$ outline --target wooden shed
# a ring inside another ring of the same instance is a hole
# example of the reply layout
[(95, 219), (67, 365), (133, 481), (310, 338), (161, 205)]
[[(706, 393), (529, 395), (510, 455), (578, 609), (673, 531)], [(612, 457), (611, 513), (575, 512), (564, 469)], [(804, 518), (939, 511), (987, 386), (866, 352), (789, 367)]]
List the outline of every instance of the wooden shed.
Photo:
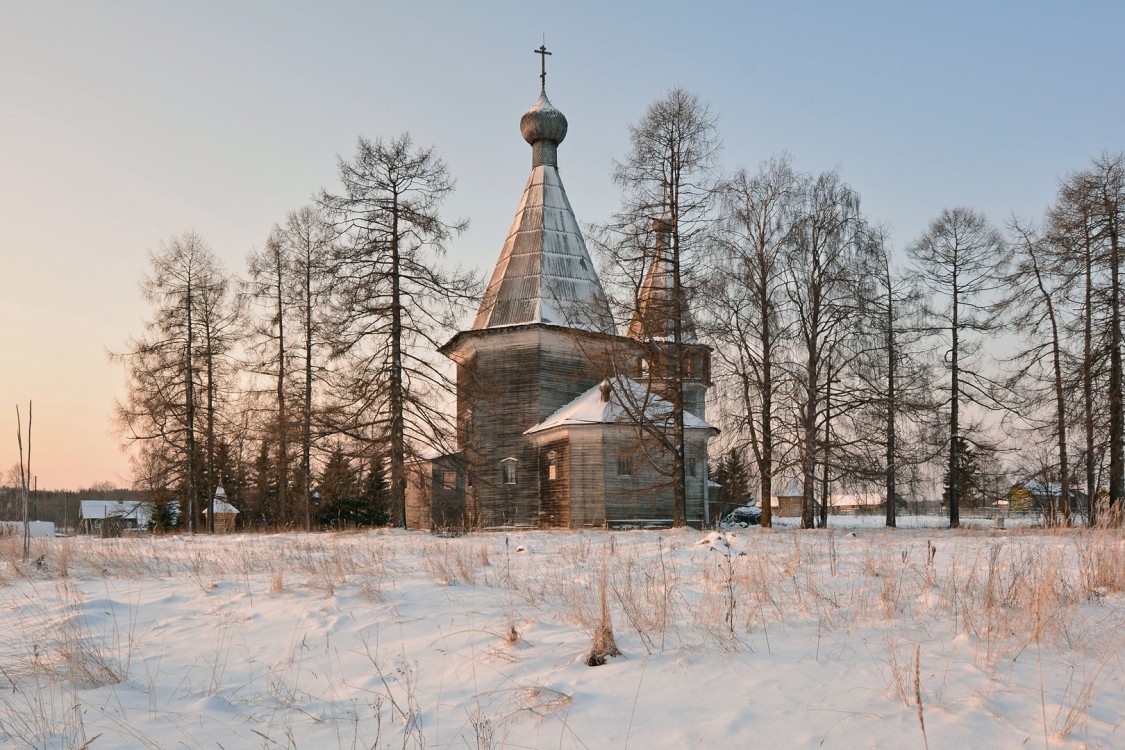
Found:
[(80, 533), (109, 537), (120, 536), (125, 529), (147, 528), (151, 521), (151, 504), (137, 501), (80, 500)]
[(780, 517), (798, 517), (802, 516), (803, 490), (797, 479), (793, 478), (785, 487), (773, 495), (771, 499), (771, 506), (774, 514)]
[[(227, 502), (224, 488), (220, 485), (216, 490), (213, 501), (214, 513), (214, 533), (232, 533), (235, 529), (236, 521), (239, 510)], [(204, 507), (203, 514), (205, 519), (210, 509)]]

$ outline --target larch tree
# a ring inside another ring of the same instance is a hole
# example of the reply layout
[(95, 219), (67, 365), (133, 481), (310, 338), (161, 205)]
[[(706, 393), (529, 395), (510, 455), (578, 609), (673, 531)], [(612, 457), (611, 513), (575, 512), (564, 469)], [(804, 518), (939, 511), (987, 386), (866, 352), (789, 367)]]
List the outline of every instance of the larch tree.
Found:
[[(1050, 508), (1048, 523), (1055, 524), (1059, 513), (1067, 526), (1071, 522), (1070, 493), (1070, 464), (1068, 454), (1068, 391), (1066, 382), (1065, 321), (1063, 316), (1065, 300), (1065, 277), (1060, 268), (1061, 258), (1037, 227), (1013, 219), (1010, 229), (1014, 263), (1007, 273), (1004, 294), (997, 303), (997, 311), (1006, 317), (1008, 323), (1021, 337), (1024, 346), (1007, 361), (1013, 370), (1005, 383), (1008, 396), (1017, 414), (1038, 433), (1044, 421), (1054, 435), (1060, 490), (1059, 507)], [(1049, 417), (1039, 417), (1045, 411)]]
[[(249, 256), (248, 293), (264, 312), (255, 326), (252, 370), (271, 379), (274, 408), (268, 411), (270, 440), (277, 450), (277, 505), (287, 518), (301, 518), (307, 531), (311, 526), (311, 457), (313, 434), (315, 385), (323, 370), (324, 312), (330, 296), (327, 270), (332, 246), (330, 229), (315, 208), (307, 206), (289, 213), (285, 223), (274, 226), (264, 247)], [(289, 497), (292, 485), (299, 487), (300, 497), (299, 505)], [(295, 471), (292, 466), (294, 449), (300, 450), (300, 466)]]
[(950, 376), (948, 392), (949, 418), (947, 474), (950, 482), (948, 495), (950, 528), (959, 527), (960, 492), (957, 484), (960, 462), (958, 453), (962, 443), (962, 402), (966, 400), (989, 405), (993, 403), (991, 383), (986, 383), (983, 374), (972, 366), (975, 343), (967, 337), (997, 330), (997, 322), (989, 313), (991, 298), (1002, 286), (1006, 254), (1004, 239), (982, 214), (964, 206), (945, 210), (931, 222), (927, 230), (908, 250), (920, 283), (931, 296), (929, 312), (935, 332), (948, 343), (947, 366)]
[(317, 386), (324, 377), (327, 367), (325, 351), (328, 323), (325, 313), (331, 296), (331, 278), (329, 271), (333, 248), (332, 232), (323, 215), (312, 205), (291, 212), (279, 237), (289, 249), (291, 300), (296, 312), (301, 368), (300, 428), (301, 448), (301, 468), (300, 475), (306, 526), (311, 525), (312, 487), (312, 450), (315, 437), (314, 427), (319, 421), (317, 406)]
[[(1122, 501), (1125, 496), (1125, 397), (1123, 393), (1121, 264), (1122, 260), (1122, 233), (1125, 228), (1125, 153), (1107, 154), (1095, 158), (1087, 168), (1070, 175), (1062, 187), (1056, 209), (1057, 227), (1079, 252), (1085, 264), (1082, 273), (1086, 288), (1082, 318), (1084, 326), (1084, 396), (1088, 437), (1093, 431), (1095, 404), (1100, 397), (1108, 401), (1109, 485), (1109, 506), (1112, 514), (1120, 519)], [(1097, 341), (1104, 338), (1104, 348), (1108, 349), (1109, 371), (1105, 396), (1095, 393), (1093, 379), (1100, 360)], [(1092, 439), (1087, 437), (1087, 488), (1094, 488)], [(1095, 488), (1091, 497), (1091, 523), (1096, 520)], [(1098, 331), (1098, 318), (1106, 320), (1108, 330)]]
[(204, 464), (202, 478), (205, 485), (205, 502), (207, 510), (207, 531), (214, 534), (214, 499), (219, 480), (216, 469), (217, 440), (223, 408), (234, 394), (234, 378), (238, 368), (234, 358), (234, 353), (243, 336), (243, 297), (232, 290), (231, 278), (216, 260), (213, 274), (207, 283), (199, 286), (200, 299), (198, 320), (200, 335), (198, 353), (202, 395), (204, 447)]
[(1109, 504), (1110, 512), (1119, 519), (1122, 499), (1125, 495), (1125, 393), (1123, 393), (1121, 255), (1122, 233), (1125, 229), (1125, 154), (1104, 154), (1094, 160), (1085, 177), (1087, 189), (1091, 191), (1094, 204), (1099, 209), (1095, 216), (1096, 235), (1105, 249), (1110, 269), (1110, 372), (1109, 395), (1110, 419), (1110, 473)]
[(1103, 348), (1100, 341), (1101, 333), (1097, 318), (1101, 309), (1100, 294), (1106, 259), (1098, 241), (1097, 215), (1099, 211), (1083, 174), (1079, 172), (1071, 175), (1061, 183), (1055, 202), (1048, 211), (1044, 240), (1058, 257), (1058, 266), (1064, 277), (1064, 288), (1068, 307), (1072, 312), (1066, 331), (1067, 338), (1077, 339), (1079, 343), (1071, 345), (1078, 350), (1071, 365), (1070, 384), (1080, 392), (1083, 442), (1081, 456), (1088, 506), (1088, 524), (1097, 524), (1097, 493), (1104, 445), (1098, 438), (1108, 431), (1108, 425), (1100, 425), (1098, 417), (1103, 413), (1102, 402), (1105, 396), (1100, 387), (1104, 374)]
[(933, 458), (919, 438), (935, 409), (931, 388), (933, 381), (932, 369), (924, 354), (924, 341), (928, 333), (921, 315), (920, 297), (916, 286), (894, 263), (885, 228), (871, 227), (862, 254), (862, 277), (858, 287), (860, 298), (860, 314), (853, 348), (856, 354), (850, 368), (851, 384), (857, 407), (851, 417), (857, 439), (855, 474), (865, 482), (882, 478), (886, 500), (885, 520), (887, 527), (895, 527), (900, 478), (908, 467), (915, 467)]
[(347, 371), (347, 390), (342, 393), (341, 412), (349, 417), (342, 427), (353, 438), (386, 444), (389, 461), (391, 506), (396, 525), (406, 525), (406, 458), (419, 444), (432, 444), (451, 431), (439, 401), (449, 390), (448, 376), (430, 355), (442, 342), (437, 339), (453, 327), (465, 304), (474, 299), (479, 283), (472, 274), (444, 268), (441, 262), (449, 238), (463, 230), (467, 223), (443, 221), (438, 209), (455, 187), (445, 164), (431, 149), (416, 148), (406, 133), (390, 141), (360, 139), (353, 158), (339, 161), (340, 192), (323, 192), (319, 200), (339, 238), (333, 263), (333, 352)]
[[(200, 395), (197, 380), (207, 373), (204, 389), (208, 407), (203, 410), (206, 423), (213, 427), (217, 379), (214, 365), (224, 346), (220, 335), (223, 321), (228, 319), (221, 309), (227, 282), (210, 248), (198, 234), (190, 231), (163, 244), (158, 252), (149, 253), (150, 270), (141, 281), (142, 296), (154, 309), (142, 335), (128, 339), (126, 352), (110, 355), (127, 369), (126, 397), (115, 405), (115, 419), (127, 442), (140, 446), (133, 460), (148, 490), (158, 497), (170, 492), (183, 500), (189, 531), (194, 534), (199, 509), (197, 503), (205, 478), (200, 476), (199, 449), (197, 437)], [(209, 458), (205, 465), (214, 467)]]
[(289, 292), (289, 261), (279, 227), (274, 227), (264, 247), (251, 253), (247, 261), (249, 277), (246, 281), (248, 296), (264, 313), (256, 318), (253, 330), (253, 345), (247, 349), (252, 358), (250, 371), (273, 379), (274, 408), (265, 410), (270, 416), (263, 431), (270, 433), (270, 441), (277, 446), (277, 460), (273, 465), (277, 475), (274, 481), (278, 492), (278, 504), (288, 516), (288, 494), (291, 472), (289, 453), (290, 449), (290, 422), (287, 406), (289, 398), (288, 368), (291, 357), (286, 333), (290, 315)]

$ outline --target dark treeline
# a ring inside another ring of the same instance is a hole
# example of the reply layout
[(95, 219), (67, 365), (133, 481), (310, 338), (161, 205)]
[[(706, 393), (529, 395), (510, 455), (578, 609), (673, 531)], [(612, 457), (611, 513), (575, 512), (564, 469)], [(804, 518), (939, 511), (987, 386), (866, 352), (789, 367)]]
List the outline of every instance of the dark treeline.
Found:
[[(653, 338), (675, 377), (684, 377), (689, 332), (713, 348), (711, 420), (724, 430), (710, 474), (725, 480), (724, 503), (760, 498), (764, 524), (771, 524), (769, 497), (794, 478), (802, 489), (802, 526), (824, 525), (832, 492), (880, 492), (889, 526), (903, 498), (939, 501), (956, 527), (961, 508), (995, 502), (1013, 480), (1062, 485), (1048, 509), (1052, 521), (1066, 522), (1104, 494), (1109, 508), (1119, 508), (1125, 464), (1121, 347), (1120, 240), (1125, 204), (1125, 154), (1103, 154), (1060, 180), (1056, 200), (1044, 216), (997, 224), (970, 207), (941, 208), (923, 235), (896, 244), (877, 219), (864, 215), (859, 195), (838, 172), (802, 173), (788, 156), (774, 157), (753, 170), (723, 168), (717, 120), (694, 95), (674, 88), (631, 128), (633, 149), (613, 171), (624, 199), (610, 223), (590, 228), (610, 294), (618, 286), (622, 319), (629, 321), (644, 271), (659, 262), (675, 288), (668, 297), (677, 325)], [(187, 529), (203, 528), (214, 490), (221, 484), (245, 528), (360, 526), (403, 522), (406, 478), (411, 457), (452, 447), (448, 371), (435, 350), (450, 337), (481, 289), (478, 277), (444, 262), (445, 246), (466, 224), (444, 219), (438, 210), (455, 185), (442, 160), (404, 135), (390, 141), (360, 139), (354, 156), (339, 160), (339, 184), (280, 219), (249, 258), (241, 279), (220, 263), (202, 236), (191, 232), (172, 237), (153, 252), (141, 288), (152, 316), (116, 357), (127, 373), (127, 396), (117, 405), (117, 422), (134, 453), (135, 488), (162, 506), (177, 503)], [(665, 448), (682, 457), (683, 435), (672, 433)], [(670, 482), (682, 484), (685, 461), (674, 462)], [(692, 401), (685, 389), (674, 405), (680, 414)]]
[[(105, 500), (130, 502), (144, 499), (143, 494), (129, 489), (115, 488), (108, 485), (101, 485), (90, 488), (77, 490), (29, 490), (28, 514), (31, 521), (44, 521), (54, 523), (58, 529), (72, 529), (78, 527), (80, 500)], [(22, 496), (18, 480), (8, 482), (6, 486), (0, 486), (0, 520), (9, 521), (20, 521), (23, 517), (23, 505)]]

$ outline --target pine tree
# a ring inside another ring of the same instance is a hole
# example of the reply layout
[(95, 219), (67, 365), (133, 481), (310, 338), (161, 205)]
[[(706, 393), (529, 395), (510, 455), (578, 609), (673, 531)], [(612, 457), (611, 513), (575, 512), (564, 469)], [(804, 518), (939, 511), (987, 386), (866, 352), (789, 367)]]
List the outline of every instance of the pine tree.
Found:
[(718, 507), (715, 512), (715, 518), (721, 518), (735, 508), (749, 502), (751, 498), (751, 491), (750, 470), (743, 457), (742, 453), (736, 449), (732, 448), (719, 459), (713, 481), (721, 485), (718, 494)]
[[(956, 481), (957, 503), (962, 507), (979, 507), (983, 502), (985, 485), (981, 462), (977, 448), (962, 436), (958, 436), (957, 456), (959, 461)], [(943, 477), (943, 503), (947, 508), (954, 499), (951, 495), (950, 473), (947, 467)]]
[(388, 524), (390, 520), (389, 510), (390, 494), (386, 476), (386, 467), (382, 456), (377, 455), (371, 461), (364, 480), (362, 495), (364, 514), (364, 526), (380, 526)]

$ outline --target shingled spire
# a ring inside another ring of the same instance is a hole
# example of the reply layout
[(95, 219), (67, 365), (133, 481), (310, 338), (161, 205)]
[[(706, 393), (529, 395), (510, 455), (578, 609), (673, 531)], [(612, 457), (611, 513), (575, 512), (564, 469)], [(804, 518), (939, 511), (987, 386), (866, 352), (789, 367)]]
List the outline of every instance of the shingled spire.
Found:
[[(545, 69), (542, 78), (544, 85), (536, 102), (521, 118), (520, 132), (532, 148), (532, 170), (520, 204), (472, 327), (478, 329), (540, 323), (615, 334), (608, 304), (558, 172), (557, 149), (567, 134), (567, 118), (546, 98)], [(548, 54), (545, 47), (535, 51), (542, 55)]]
[(671, 254), (671, 224), (662, 217), (653, 221), (653, 231), (655, 238), (655, 250), (651, 259), (643, 282), (638, 292), (636, 309), (628, 329), (628, 337), (641, 340), (670, 341), (674, 338), (675, 318), (678, 307), (681, 317), (681, 342), (694, 344), (698, 342), (694, 321), (680, 289), (680, 305), (675, 304), (675, 287)]

